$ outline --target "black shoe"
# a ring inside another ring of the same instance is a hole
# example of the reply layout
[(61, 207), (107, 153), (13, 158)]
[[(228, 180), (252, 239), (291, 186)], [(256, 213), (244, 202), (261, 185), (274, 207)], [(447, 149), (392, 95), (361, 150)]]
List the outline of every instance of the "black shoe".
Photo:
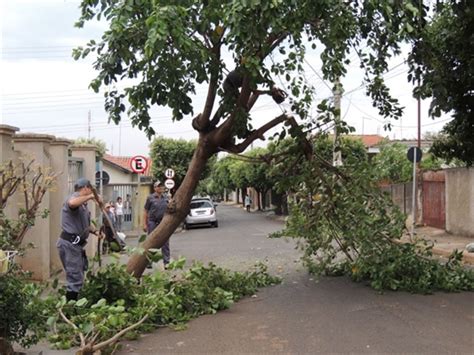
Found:
[(149, 262), (146, 267), (148, 269), (152, 269), (153, 265), (152, 267), (152, 262)]
[(77, 301), (78, 297), (78, 292), (71, 291), (67, 291), (66, 293), (66, 297), (67, 301), (68, 301), (72, 300)]

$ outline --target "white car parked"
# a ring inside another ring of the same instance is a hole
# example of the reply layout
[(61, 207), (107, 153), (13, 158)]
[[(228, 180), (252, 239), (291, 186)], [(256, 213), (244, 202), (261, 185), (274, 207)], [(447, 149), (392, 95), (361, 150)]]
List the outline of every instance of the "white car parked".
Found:
[(190, 210), (185, 220), (184, 224), (184, 228), (188, 229), (193, 226), (205, 225), (209, 225), (213, 227), (218, 227), (218, 223), (215, 206), (209, 199), (192, 199), (190, 206)]

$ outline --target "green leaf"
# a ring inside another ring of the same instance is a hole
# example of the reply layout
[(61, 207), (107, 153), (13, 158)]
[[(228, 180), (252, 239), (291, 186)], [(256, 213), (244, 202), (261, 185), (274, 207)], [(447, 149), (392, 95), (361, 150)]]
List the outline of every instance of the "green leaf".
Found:
[(56, 323), (57, 319), (57, 317), (55, 316), (51, 316), (49, 317), (48, 318), (46, 324), (50, 327), (51, 327)]
[(81, 328), (84, 334), (85, 332), (86, 334), (90, 332), (94, 329), (94, 324), (91, 322), (86, 322), (88, 323), (82, 324)]
[(419, 12), (419, 10), (411, 3), (407, 1), (405, 5), (405, 8), (409, 10), (414, 16), (418, 16)]
[(88, 302), (86, 298), (82, 298), (78, 300), (75, 304), (77, 307), (81, 307), (85, 306)]

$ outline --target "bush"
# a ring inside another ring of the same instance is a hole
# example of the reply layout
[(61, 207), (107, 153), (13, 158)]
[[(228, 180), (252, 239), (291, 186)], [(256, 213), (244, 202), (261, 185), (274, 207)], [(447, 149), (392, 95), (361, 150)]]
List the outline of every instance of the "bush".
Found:
[[(0, 275), (0, 337), (4, 338), (10, 343), (17, 342), (24, 347), (28, 347), (38, 342), (45, 334), (46, 329), (45, 324), (46, 317), (47, 312), (39, 296), (42, 289), (34, 284), (27, 281), (28, 274), (16, 270)], [(0, 349), (1, 354), (7, 351)]]

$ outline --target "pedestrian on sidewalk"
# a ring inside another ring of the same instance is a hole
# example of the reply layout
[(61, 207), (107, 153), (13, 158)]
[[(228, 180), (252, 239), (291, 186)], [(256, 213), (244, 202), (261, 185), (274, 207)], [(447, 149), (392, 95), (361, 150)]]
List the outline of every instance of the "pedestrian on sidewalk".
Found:
[[(143, 230), (149, 234), (159, 225), (166, 211), (168, 203), (168, 200), (164, 194), (165, 190), (165, 187), (163, 183), (157, 180), (154, 184), (154, 193), (148, 196), (144, 208), (144, 223)], [(161, 248), (162, 253), (163, 257), (163, 262), (166, 270), (170, 260), (170, 250), (169, 239)]]
[[(62, 231), (60, 237), (57, 242), (59, 256), (66, 274), (66, 300), (77, 300), (79, 291), (82, 287), (84, 280), (84, 274), (87, 269), (88, 265), (87, 257), (84, 248), (90, 233), (97, 234), (97, 232), (91, 224), (91, 219), (90, 212), (87, 206), (87, 202), (96, 198), (92, 191), (92, 187), (89, 180), (84, 178), (79, 178), (75, 184), (75, 192), (69, 196), (62, 208), (61, 215), (61, 223)], [(101, 200), (96, 202), (102, 202), (101, 197), (97, 197)]]
[(245, 198), (245, 202), (244, 202), (247, 212), (250, 212), (250, 209), (252, 201), (249, 195), (246, 195)]
[[(104, 215), (103, 215), (101, 231), (104, 234), (105, 238), (103, 245), (102, 252), (105, 254), (107, 250), (117, 252), (123, 250), (126, 245), (120, 238), (116, 238), (113, 230), (117, 231), (116, 221), (114, 223), (114, 216), (112, 211), (112, 207), (110, 203), (106, 203), (104, 207), (105, 211)], [(112, 224), (111, 227), (109, 223), (109, 219)], [(105, 213), (107, 214), (108, 218), (106, 218)]]
[(116, 223), (117, 231), (120, 232), (122, 231), (122, 226), (124, 214), (124, 207), (123, 202), (121, 196), (117, 197), (115, 205)]

